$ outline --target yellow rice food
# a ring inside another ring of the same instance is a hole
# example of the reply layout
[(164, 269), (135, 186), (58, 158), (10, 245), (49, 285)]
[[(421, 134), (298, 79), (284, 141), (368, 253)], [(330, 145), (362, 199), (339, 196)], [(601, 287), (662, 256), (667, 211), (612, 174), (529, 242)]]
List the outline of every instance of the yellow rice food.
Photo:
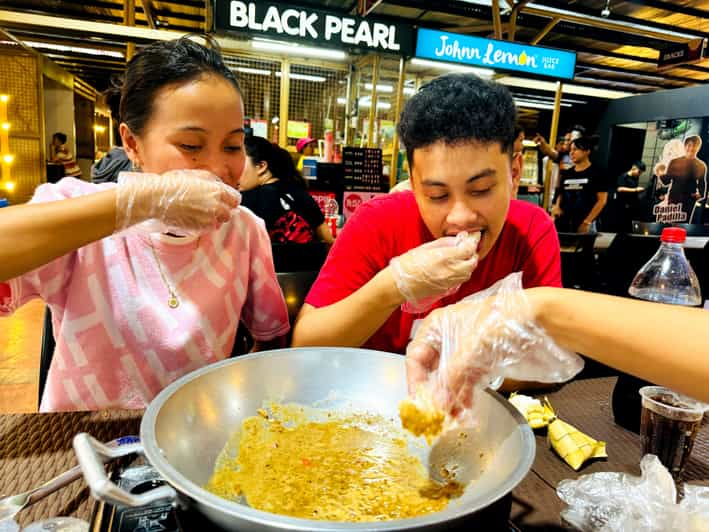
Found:
[(407, 518), (439, 511), (446, 507), (451, 497), (459, 494), (431, 486), (427, 473), (419, 459), (410, 453), (405, 439), (392, 422), (375, 416), (359, 415), (337, 418), (333, 414), (319, 421), (308, 420), (302, 409), (272, 405), (270, 413), (259, 411), (259, 415), (245, 419), (238, 437), (238, 457), (223, 453), (206, 488), (219, 496), (234, 500), (243, 497), (250, 506), (264, 511), (309, 519), (357, 522), (379, 521)]

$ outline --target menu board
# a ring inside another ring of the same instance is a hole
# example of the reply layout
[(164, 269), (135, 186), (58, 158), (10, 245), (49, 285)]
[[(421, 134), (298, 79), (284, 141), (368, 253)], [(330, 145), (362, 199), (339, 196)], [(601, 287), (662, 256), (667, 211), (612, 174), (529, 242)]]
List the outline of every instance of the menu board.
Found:
[(343, 158), (345, 190), (350, 190), (374, 192), (387, 192), (389, 188), (389, 180), (383, 175), (382, 150), (377, 148), (367, 148), (345, 147), (343, 150)]

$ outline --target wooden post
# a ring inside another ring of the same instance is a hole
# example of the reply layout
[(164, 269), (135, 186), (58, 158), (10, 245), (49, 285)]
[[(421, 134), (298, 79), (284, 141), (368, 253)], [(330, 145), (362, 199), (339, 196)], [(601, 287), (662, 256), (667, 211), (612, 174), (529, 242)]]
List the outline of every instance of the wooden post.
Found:
[(283, 59), (281, 62), (280, 100), (279, 119), (279, 138), (278, 142), (281, 147), (286, 148), (288, 144), (287, 130), (289, 113), (288, 112), (290, 87), (290, 68), (291, 64), (289, 59)]
[(205, 7), (204, 8), (205, 12), (204, 31), (206, 33), (211, 33), (213, 30), (213, 0), (204, 0)]
[[(397, 125), (401, 113), (403, 102), (403, 90), (405, 82), (406, 66), (405, 60), (402, 56), (399, 61), (399, 76), (398, 78), (394, 121)], [(399, 139), (396, 126), (395, 128), (392, 143), (392, 157), (390, 167), (390, 188), (396, 184), (396, 179), (398, 168), (399, 144)]]
[(350, 64), (348, 69), (346, 89), (345, 117), (344, 132), (344, 137), (343, 141), (345, 146), (349, 146), (352, 124), (352, 115), (353, 103), (355, 96), (353, 93), (354, 85), (353, 81), (354, 71), (354, 65)]
[(375, 147), (373, 142), (374, 124), (377, 113), (376, 106), (377, 108), (377, 86), (379, 81), (380, 55), (373, 55), (372, 72), (372, 80), (371, 103), (369, 114), (367, 137), (367, 147)]
[[(563, 92), (563, 85), (561, 82), (557, 82), (553, 114), (549, 139), (549, 145), (553, 147), (556, 143), (556, 139), (558, 134), (558, 125), (560, 113), (562, 92)], [(547, 162), (546, 168), (544, 168), (544, 186), (543, 205), (546, 210), (550, 210), (551, 196), (553, 191), (551, 189), (551, 182), (552, 162), (549, 158)]]
[[(132, 27), (135, 26), (135, 0), (125, 0), (124, 7), (124, 19), (123, 21), (124, 25)], [(135, 52), (135, 42), (129, 41), (126, 46), (126, 62), (129, 62), (132, 58)]]
[(9, 152), (9, 131), (10, 125), (8, 122), (7, 108), (9, 96), (4, 94), (0, 96), (0, 152), (2, 173), (0, 177), (6, 184), (11, 180), (11, 156)]
[(500, 40), (502, 37), (502, 26), (499, 5), (499, 0), (492, 0), (491, 6), (492, 8), (492, 13), (494, 32), (494, 38)]

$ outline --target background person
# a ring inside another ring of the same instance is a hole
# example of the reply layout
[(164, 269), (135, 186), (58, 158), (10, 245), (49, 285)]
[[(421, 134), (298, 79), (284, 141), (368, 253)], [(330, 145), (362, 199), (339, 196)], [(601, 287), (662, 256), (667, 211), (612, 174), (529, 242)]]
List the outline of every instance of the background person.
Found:
[[(150, 44), (129, 61), (121, 91), (121, 134), (128, 157), (142, 171), (119, 183), (94, 184), (71, 178), (38, 187), (30, 204), (2, 209), (0, 213), (0, 315), (8, 315), (32, 298), (41, 297), (51, 309), (56, 346), (40, 407), (41, 411), (144, 408), (162, 388), (185, 373), (230, 355), (240, 318), (244, 321), (259, 347), (282, 346), (281, 338), (289, 329), (286, 306), (273, 269), (270, 241), (261, 221), (247, 209), (239, 209), (238, 181), (244, 166), (243, 102), (238, 83), (217, 52), (185, 39)], [(166, 229), (160, 232), (132, 225), (148, 220)]]
[(560, 172), (560, 184), (556, 200), (551, 213), (560, 232), (568, 232), (587, 233), (596, 231), (595, 223), (606, 204), (608, 195), (608, 187), (607, 180), (596, 169), (592, 164), (589, 158), (592, 149), (597, 142), (597, 137), (580, 137), (571, 142), (570, 157), (575, 167)]
[(296, 167), (298, 171), (302, 174), (303, 170), (304, 160), (307, 157), (312, 157), (315, 153), (317, 146), (317, 140), (309, 137), (305, 137), (299, 139), (296, 144), (296, 151), (299, 155), (298, 160)]
[(571, 142), (576, 139), (586, 135), (586, 127), (579, 125), (575, 125), (566, 132), (563, 137), (564, 141), (560, 146), (559, 142), (553, 149), (541, 134), (537, 133), (533, 139), (543, 154), (551, 159), (553, 162), (558, 164), (561, 170), (569, 169), (573, 167), (573, 162), (570, 156)]
[(618, 177), (614, 193), (613, 210), (616, 218), (615, 223), (615, 229), (622, 232), (632, 232), (632, 221), (638, 219), (641, 211), (641, 196), (645, 194), (645, 188), (639, 185), (639, 178), (646, 169), (646, 165), (641, 161), (636, 161), (627, 172), (625, 172)]
[[(119, 173), (123, 171), (129, 171), (133, 168), (131, 162), (122, 146), (122, 142), (119, 128), (115, 126), (115, 131), (113, 137), (116, 144), (99, 160), (91, 167), (91, 179), (93, 183), (115, 182), (117, 181)], [(119, 111), (121, 92), (120, 87), (114, 87), (105, 92), (106, 101), (109, 107), (113, 123), (119, 125), (121, 121)]]
[(242, 205), (248, 208), (265, 221), (272, 242), (281, 243), (308, 243), (317, 239), (329, 243), (334, 241), (332, 234), (318, 205), (305, 189), (305, 181), (295, 167), (289, 153), (285, 150), (263, 138), (252, 136), (245, 139), (246, 160), (239, 186), (242, 196)]
[(62, 164), (64, 169), (64, 176), (71, 177), (81, 178), (81, 170), (72, 154), (72, 153), (67, 144), (67, 135), (61, 132), (57, 132), (53, 134), (50, 149), (50, 158), (51, 162)]

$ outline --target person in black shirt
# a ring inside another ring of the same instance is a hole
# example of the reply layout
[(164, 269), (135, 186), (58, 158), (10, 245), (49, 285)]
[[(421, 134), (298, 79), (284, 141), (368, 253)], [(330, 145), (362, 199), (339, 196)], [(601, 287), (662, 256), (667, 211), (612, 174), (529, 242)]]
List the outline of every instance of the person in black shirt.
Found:
[(594, 223), (606, 204), (608, 195), (608, 182), (596, 170), (592, 165), (589, 159), (590, 152), (596, 142), (596, 138), (586, 137), (581, 137), (576, 139), (571, 143), (570, 154), (574, 167), (566, 170), (562, 170), (560, 177), (560, 185), (556, 201), (552, 209), (552, 216), (555, 220), (557, 231), (585, 233), (596, 230)]
[(244, 144), (247, 156), (239, 187), (242, 194), (242, 204), (264, 220), (272, 242), (305, 244), (317, 240), (332, 243), (334, 239), (318, 205), (305, 189), (305, 181), (297, 170), (289, 153), (285, 150), (261, 137), (253, 136), (245, 139)]
[(636, 161), (629, 170), (618, 177), (615, 193), (615, 203), (618, 227), (619, 231), (628, 232), (632, 229), (631, 225), (633, 219), (637, 219), (640, 213), (640, 195), (646, 191), (644, 187), (639, 186), (639, 178), (646, 169), (646, 165), (641, 161)]

